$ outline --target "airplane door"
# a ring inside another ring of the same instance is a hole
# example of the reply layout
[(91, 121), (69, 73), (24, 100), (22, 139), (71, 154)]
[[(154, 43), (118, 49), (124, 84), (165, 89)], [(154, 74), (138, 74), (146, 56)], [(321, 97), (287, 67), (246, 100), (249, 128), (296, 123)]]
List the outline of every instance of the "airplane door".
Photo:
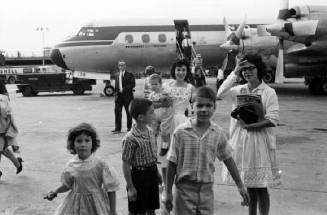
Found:
[(175, 29), (176, 33), (176, 51), (177, 57), (181, 59), (186, 57), (188, 56), (184, 56), (184, 52), (182, 44), (182, 42), (185, 38), (186, 33), (189, 37), (190, 40), (191, 36), (189, 28), (188, 20), (174, 20)]

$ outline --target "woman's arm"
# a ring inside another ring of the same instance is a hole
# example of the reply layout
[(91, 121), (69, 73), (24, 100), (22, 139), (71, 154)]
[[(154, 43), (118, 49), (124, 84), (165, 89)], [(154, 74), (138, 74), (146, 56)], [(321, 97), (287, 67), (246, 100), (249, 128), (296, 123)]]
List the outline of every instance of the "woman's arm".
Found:
[(250, 124), (245, 124), (241, 119), (241, 124), (243, 128), (249, 131), (253, 131), (268, 127), (272, 127), (276, 126), (270, 121), (271, 120), (265, 119), (259, 122)]
[(235, 71), (232, 71), (224, 81), (220, 87), (219, 88), (217, 94), (217, 99), (221, 99), (227, 95), (230, 89), (236, 85), (237, 85), (238, 76), (235, 73)]

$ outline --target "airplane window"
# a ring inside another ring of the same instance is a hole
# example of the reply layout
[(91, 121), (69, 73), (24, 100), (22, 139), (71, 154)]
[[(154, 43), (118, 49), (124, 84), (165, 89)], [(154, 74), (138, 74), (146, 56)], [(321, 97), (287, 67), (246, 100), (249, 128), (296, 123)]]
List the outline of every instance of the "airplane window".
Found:
[(142, 41), (145, 43), (149, 43), (150, 39), (150, 36), (147, 34), (143, 34), (142, 37)]
[(166, 42), (167, 38), (165, 34), (159, 34), (158, 37), (159, 42), (164, 43)]
[(125, 42), (130, 44), (133, 43), (133, 36), (129, 34), (125, 36)]

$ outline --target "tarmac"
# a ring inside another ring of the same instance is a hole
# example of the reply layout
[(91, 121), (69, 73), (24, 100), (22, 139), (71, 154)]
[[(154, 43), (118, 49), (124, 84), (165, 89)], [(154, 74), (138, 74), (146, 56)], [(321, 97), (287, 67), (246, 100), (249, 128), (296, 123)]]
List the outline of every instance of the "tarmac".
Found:
[[(52, 215), (66, 194), (61, 194), (51, 202), (42, 198), (44, 194), (60, 185), (60, 176), (65, 163), (73, 156), (65, 149), (68, 129), (82, 122), (90, 122), (97, 128), (101, 141), (101, 146), (95, 154), (99, 157), (105, 159), (111, 167), (115, 168), (121, 182), (121, 188), (117, 193), (117, 209), (119, 215), (128, 215), (125, 183), (122, 172), (121, 149), (121, 139), (126, 133), (126, 117), (123, 110), (123, 134), (110, 134), (114, 127), (114, 104), (113, 97), (99, 97), (100, 86), (82, 96), (74, 96), (72, 92), (58, 93), (41, 93), (35, 97), (24, 97), (20, 94), (15, 93), (15, 85), (6, 85), (9, 90), (15, 118), (20, 131), (18, 139), (21, 149), (21, 155), (24, 160), (24, 168), (21, 174), (15, 175), (16, 169), (6, 158), (2, 158), (0, 168), (3, 174), (0, 180), (0, 215)], [(281, 127), (276, 128), (278, 148), (277, 152), (282, 173), (282, 186), (277, 189), (270, 189), (271, 206), (270, 215), (320, 215), (327, 214), (327, 112), (327, 96), (314, 96), (309, 94), (303, 83), (290, 83), (282, 85), (273, 84), (279, 98)], [(215, 195), (215, 214), (231, 214), (236, 215), (247, 214), (247, 208), (241, 206), (241, 199), (235, 186), (225, 185), (221, 179), (221, 171), (222, 163), (216, 161), (216, 168), (214, 189)], [(217, 109), (212, 119), (228, 132), (231, 108), (231, 103), (228, 99), (217, 102)], [(135, 96), (142, 96), (144, 80), (138, 78)], [(209, 86), (215, 87), (213, 78), (208, 79)], [(161, 210), (157, 210), (157, 214), (161, 214)]]

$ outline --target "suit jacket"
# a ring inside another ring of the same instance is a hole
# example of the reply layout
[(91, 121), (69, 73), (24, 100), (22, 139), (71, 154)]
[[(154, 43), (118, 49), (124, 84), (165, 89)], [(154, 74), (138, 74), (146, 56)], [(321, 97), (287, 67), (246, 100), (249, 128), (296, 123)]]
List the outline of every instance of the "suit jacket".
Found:
[(115, 94), (116, 98), (131, 99), (133, 98), (133, 93), (135, 86), (135, 78), (133, 74), (127, 71), (125, 71), (122, 81), (122, 86), (123, 91), (121, 94), (119, 91), (119, 73), (120, 72), (116, 73), (115, 80)]

